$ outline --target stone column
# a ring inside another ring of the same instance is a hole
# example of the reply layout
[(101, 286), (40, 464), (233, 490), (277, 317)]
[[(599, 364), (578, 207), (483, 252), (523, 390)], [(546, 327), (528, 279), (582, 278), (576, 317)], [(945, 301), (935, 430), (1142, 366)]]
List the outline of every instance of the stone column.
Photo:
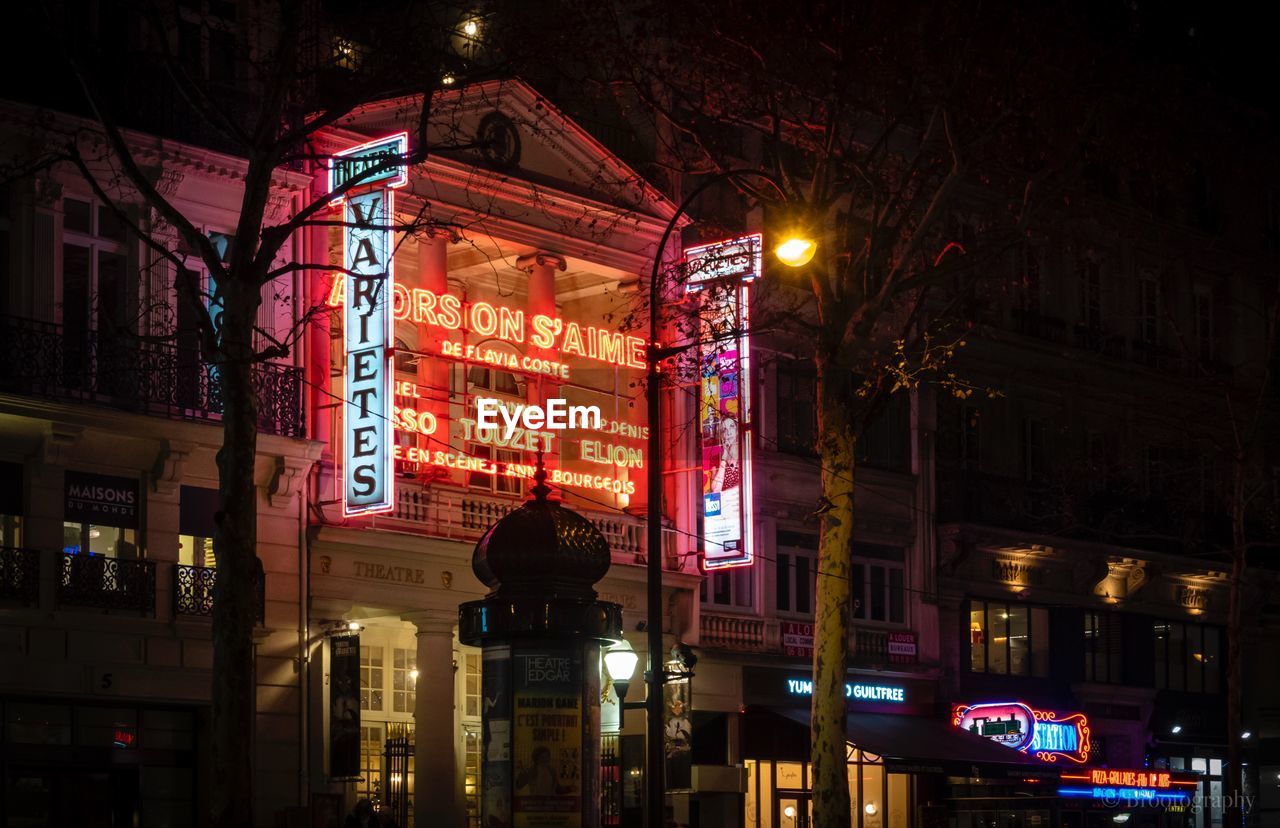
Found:
[(416, 667), (418, 671), (415, 693), (414, 780), (414, 828), (451, 828), (465, 824), (456, 769), (458, 734), (455, 727), (453, 651), (453, 636), (456, 614), (428, 611), (402, 616), (417, 627)]
[[(520, 257), (517, 261), (517, 266), (529, 274), (527, 292), (526, 315), (530, 319), (537, 314), (557, 318), (555, 272), (567, 270), (565, 258), (555, 254), (542, 251)], [(527, 398), (531, 404), (543, 404), (555, 386), (548, 378), (539, 377), (536, 382), (530, 382)], [(533, 356), (554, 357), (554, 351), (529, 346), (528, 353)]]
[[(425, 409), (437, 418), (437, 432), (428, 438), (419, 441), (423, 449), (442, 448), (448, 443), (449, 381), (450, 361), (438, 356), (446, 332), (438, 326), (419, 324), (417, 351), (434, 355), (420, 358), (417, 365), (417, 381), (422, 388), (425, 399)], [(447, 259), (448, 247), (452, 240), (446, 233), (433, 231), (418, 243), (418, 286), (439, 297), (449, 292)]]

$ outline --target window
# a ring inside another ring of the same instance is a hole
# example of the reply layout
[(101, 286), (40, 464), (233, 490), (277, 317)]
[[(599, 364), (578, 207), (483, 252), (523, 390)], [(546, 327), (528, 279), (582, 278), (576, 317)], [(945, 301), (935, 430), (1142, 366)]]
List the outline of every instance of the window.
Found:
[(141, 552), (138, 547), (136, 530), (132, 529), (80, 522), (64, 521), (63, 552), (74, 555), (83, 554), (125, 559), (136, 559), (141, 557)]
[(213, 537), (215, 530), (214, 516), (219, 509), (219, 494), (217, 489), (189, 486), (182, 486), (180, 490), (179, 539), (179, 565), (213, 568), (216, 564), (213, 547)]
[(970, 671), (975, 672), (1044, 677), (1048, 671), (1048, 610), (1016, 604), (975, 600), (970, 602), (969, 619)]
[(482, 652), (473, 648), (469, 648), (460, 655), (460, 665), (463, 676), (462, 699), (463, 697), (462, 714), (464, 718), (480, 718), (482, 714)]
[(392, 669), (392, 713), (414, 713), (416, 684), (418, 677), (418, 671), (416, 665), (416, 650), (403, 648), (393, 648)]
[(1084, 676), (1087, 681), (1110, 683), (1122, 683), (1123, 634), (1122, 619), (1114, 614), (1102, 612), (1085, 612), (1083, 625), (1084, 645)]
[(892, 471), (909, 472), (910, 402), (907, 394), (899, 393), (891, 396), (882, 408), (867, 421), (855, 449), (858, 462), (869, 467)]
[(379, 722), (361, 725), (360, 760), (360, 779), (356, 782), (357, 797), (369, 799), (378, 808), (382, 801), (383, 758), (384, 746), (384, 723)]
[(1202, 285), (1197, 285), (1194, 294), (1194, 328), (1195, 344), (1197, 356), (1202, 363), (1211, 362), (1215, 357), (1214, 324), (1214, 304), (1211, 290)]
[(480, 784), (482, 745), (482, 729), (475, 725), (464, 725), (462, 729), (464, 746), (463, 765), (464, 798), (469, 826), (479, 826), (481, 817), (480, 804)]
[(473, 366), (468, 369), (467, 379), (473, 391), (478, 389), (511, 396), (520, 396), (519, 384), (515, 376), (508, 372), (481, 366)]
[(814, 602), (816, 586), (816, 562), (818, 538), (814, 535), (790, 532), (778, 532), (776, 561), (776, 593), (777, 609), (781, 612), (791, 612), (810, 616), (814, 611)]
[(1156, 278), (1148, 275), (1140, 277), (1139, 282), (1138, 335), (1140, 340), (1144, 345), (1155, 346), (1159, 345), (1160, 319), (1160, 286)]
[(468, 471), (467, 486), (474, 489), (481, 489), (499, 494), (520, 495), (522, 490), (522, 478), (504, 474), (504, 469), (507, 464), (520, 464), (522, 459), (519, 450), (495, 448), (482, 444), (468, 444), (467, 453), (471, 456), (492, 460), (498, 467), (498, 474), (489, 474), (483, 471)]
[(1023, 419), (1022, 444), (1022, 451), (1024, 478), (1029, 481), (1043, 481), (1048, 474), (1047, 428), (1045, 422), (1036, 418), (1028, 417)]
[(384, 655), (382, 647), (361, 644), (360, 652), (361, 710), (380, 711), (384, 710)]
[(0, 547), (16, 548), (21, 546), (21, 540), (24, 488), (23, 465), (0, 461)]
[(709, 572), (703, 579), (700, 585), (700, 596), (702, 603), (723, 607), (749, 609), (754, 606), (754, 567), (738, 567), (723, 571)]
[[(61, 316), (67, 352), (64, 359), (65, 381), (70, 387), (88, 387), (96, 375), (98, 389), (104, 392), (125, 391), (137, 384), (127, 362), (128, 334), (135, 329), (138, 310), (138, 282), (128, 271), (125, 227), (113, 210), (103, 205), (67, 197), (63, 202), (63, 243)], [(90, 345), (96, 332), (97, 348)]]
[(775, 403), (776, 410), (777, 448), (781, 451), (810, 457), (816, 453), (817, 423), (816, 378), (811, 361), (786, 359), (778, 361)]
[(1043, 254), (1039, 247), (1030, 243), (1023, 243), (1018, 250), (1018, 271), (1016, 275), (1021, 290), (1019, 299), (1021, 309), (1026, 313), (1036, 315), (1041, 314), (1041, 263)]
[(905, 622), (905, 548), (875, 544), (854, 542), (853, 554), (851, 592), (853, 603), (853, 615), (856, 619), (900, 624)]
[(1093, 331), (1102, 328), (1102, 285), (1101, 262), (1091, 257), (1083, 260), (1080, 266), (1080, 323)]
[[(1193, 809), (1194, 821), (1187, 821), (1188, 828), (1219, 828), (1223, 823), (1224, 811), (1223, 788), (1223, 770), (1226, 763), (1220, 758), (1184, 755), (1154, 757), (1152, 763), (1155, 768), (1197, 772), (1202, 775), (1198, 792), (1202, 799), (1203, 806)], [(1248, 785), (1248, 774), (1245, 774), (1245, 784)]]
[(1191, 692), (1216, 693), (1221, 689), (1221, 631), (1217, 627), (1173, 621), (1157, 620), (1152, 623), (1155, 655), (1155, 680), (1157, 688)]
[(10, 315), (10, 310), (13, 305), (10, 258), (11, 206), (11, 193), (7, 186), (0, 186), (0, 316)]
[(961, 467), (966, 470), (977, 471), (981, 469), (981, 409), (966, 405), (960, 405), (960, 440), (959, 455)]

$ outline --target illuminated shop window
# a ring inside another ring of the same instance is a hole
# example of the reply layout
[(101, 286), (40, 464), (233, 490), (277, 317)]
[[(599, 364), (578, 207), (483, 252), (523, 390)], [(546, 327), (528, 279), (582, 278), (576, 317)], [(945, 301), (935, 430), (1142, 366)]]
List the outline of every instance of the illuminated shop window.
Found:
[(76, 522), (64, 522), (63, 551), (68, 554), (88, 554), (114, 558), (135, 559), (143, 557), (137, 545), (137, 535), (136, 530), (95, 524)]
[(384, 652), (382, 647), (362, 644), (360, 650), (361, 710), (380, 711), (384, 710)]
[(976, 672), (1043, 677), (1048, 673), (1048, 613), (1046, 609), (1001, 602), (970, 601), (969, 617), (970, 671)]

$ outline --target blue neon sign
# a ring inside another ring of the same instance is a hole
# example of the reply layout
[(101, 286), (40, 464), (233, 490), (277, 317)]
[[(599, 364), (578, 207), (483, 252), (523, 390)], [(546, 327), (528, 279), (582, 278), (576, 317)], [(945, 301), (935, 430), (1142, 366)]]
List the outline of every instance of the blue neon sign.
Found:
[[(845, 690), (846, 698), (862, 701), (901, 703), (905, 703), (905, 688), (900, 686), (862, 683), (845, 683)], [(805, 679), (787, 679), (787, 690), (789, 694), (811, 696), (813, 692), (813, 681)]]

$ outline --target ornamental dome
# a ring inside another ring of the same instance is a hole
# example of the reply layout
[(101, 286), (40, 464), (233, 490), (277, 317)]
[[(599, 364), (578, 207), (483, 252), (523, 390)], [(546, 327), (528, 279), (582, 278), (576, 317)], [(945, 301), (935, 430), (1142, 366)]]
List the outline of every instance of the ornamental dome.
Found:
[(548, 499), (549, 489), (540, 457), (532, 493), (534, 497), (492, 525), (477, 543), (473, 553), (472, 568), (478, 579), (490, 589), (490, 596), (511, 596), (528, 593), (548, 597), (595, 599), (593, 585), (607, 574), (611, 561), (608, 543), (603, 535), (587, 518)]

